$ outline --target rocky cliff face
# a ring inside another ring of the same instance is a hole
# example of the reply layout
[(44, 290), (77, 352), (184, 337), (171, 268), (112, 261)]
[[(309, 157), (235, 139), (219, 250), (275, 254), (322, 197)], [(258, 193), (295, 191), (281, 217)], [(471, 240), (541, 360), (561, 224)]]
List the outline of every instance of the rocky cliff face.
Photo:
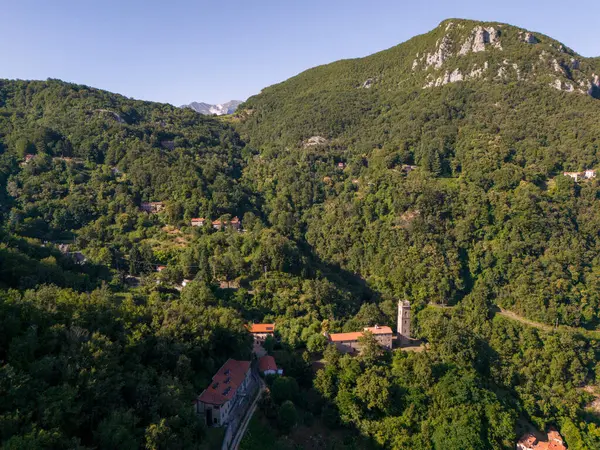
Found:
[(461, 20), (449, 20), (441, 23), (439, 27), (427, 35), (433, 35), (437, 37), (435, 45), (416, 53), (410, 67), (416, 78), (421, 74), (423, 79), (422, 88), (433, 88), (456, 82), (462, 82), (478, 79), (504, 82), (509, 81), (540, 82), (561, 91), (589, 95), (600, 99), (600, 83), (596, 61), (582, 57), (559, 42), (540, 34), (501, 23), (484, 23)]

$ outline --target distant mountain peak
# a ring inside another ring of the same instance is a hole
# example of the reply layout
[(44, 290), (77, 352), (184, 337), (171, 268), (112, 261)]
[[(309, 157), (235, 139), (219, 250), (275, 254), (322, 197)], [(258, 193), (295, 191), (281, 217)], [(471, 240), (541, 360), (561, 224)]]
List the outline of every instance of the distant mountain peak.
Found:
[(181, 108), (190, 108), (197, 112), (201, 114), (210, 115), (214, 114), (221, 115), (232, 114), (242, 102), (238, 100), (232, 100), (222, 104), (217, 104), (215, 105), (202, 102), (193, 102), (187, 105), (182, 105)]

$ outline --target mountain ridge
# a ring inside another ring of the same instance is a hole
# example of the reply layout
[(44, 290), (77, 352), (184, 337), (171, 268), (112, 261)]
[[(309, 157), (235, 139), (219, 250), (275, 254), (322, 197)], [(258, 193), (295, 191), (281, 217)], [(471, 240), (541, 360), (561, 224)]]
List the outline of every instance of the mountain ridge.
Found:
[(182, 105), (181, 108), (189, 108), (201, 114), (208, 115), (216, 114), (217, 115), (226, 115), (234, 113), (237, 109), (239, 105), (244, 102), (238, 100), (231, 100), (221, 104), (210, 104), (202, 102), (192, 102), (186, 105)]
[[(451, 85), (460, 85), (460, 89), (499, 91), (506, 89), (541, 89), (549, 92), (564, 93), (574, 97), (600, 97), (599, 59), (582, 57), (561, 43), (542, 34), (506, 24), (465, 20), (448, 19), (429, 32), (412, 38), (398, 45), (362, 58), (341, 60), (307, 70), (285, 81), (265, 88), (260, 94), (250, 97), (236, 114), (242, 124), (241, 128), (243, 132), (250, 127), (268, 128), (271, 118), (264, 120), (273, 113), (272, 122), (281, 124), (279, 131), (272, 136), (274, 140), (298, 144), (312, 136), (321, 135), (328, 139), (349, 133), (372, 114), (379, 115), (383, 103), (388, 111), (399, 108), (401, 103)], [(298, 105), (308, 108), (317, 107), (312, 117), (297, 117), (303, 114)], [(365, 114), (350, 118), (355, 109), (361, 109)], [(299, 134), (297, 128), (307, 128), (309, 124), (312, 130)], [(537, 42), (527, 44), (528, 38)], [(325, 123), (324, 127), (317, 126), (318, 122)], [(256, 116), (262, 117), (259, 125)]]

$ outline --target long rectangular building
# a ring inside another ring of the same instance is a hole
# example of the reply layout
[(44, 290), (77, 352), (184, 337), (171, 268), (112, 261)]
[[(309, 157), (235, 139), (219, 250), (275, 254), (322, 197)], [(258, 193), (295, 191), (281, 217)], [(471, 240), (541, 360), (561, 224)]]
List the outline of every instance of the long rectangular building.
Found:
[(340, 351), (344, 353), (359, 352), (360, 348), (359, 338), (363, 336), (365, 331), (371, 332), (380, 345), (386, 349), (391, 350), (392, 344), (393, 333), (390, 327), (386, 326), (380, 326), (376, 325), (373, 327), (367, 327), (362, 331), (358, 332), (338, 333), (329, 334), (329, 339), (330, 343), (335, 344)]
[(218, 371), (213, 377), (210, 386), (207, 387), (194, 402), (197, 413), (203, 413), (206, 418), (207, 425), (212, 426), (221, 426), (227, 423), (230, 416), (240, 405), (241, 400), (245, 394), (249, 386), (251, 377), (250, 361), (241, 361), (229, 359)]

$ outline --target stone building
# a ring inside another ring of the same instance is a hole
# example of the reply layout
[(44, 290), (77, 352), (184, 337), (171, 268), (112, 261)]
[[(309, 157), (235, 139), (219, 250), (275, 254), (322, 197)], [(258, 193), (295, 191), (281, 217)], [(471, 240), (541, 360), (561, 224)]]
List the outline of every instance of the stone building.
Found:
[(163, 210), (164, 206), (163, 202), (142, 202), (140, 206), (140, 210), (145, 212), (152, 213), (157, 213)]
[(360, 346), (359, 339), (363, 336), (365, 331), (371, 332), (379, 344), (390, 351), (392, 347), (393, 333), (391, 328), (387, 326), (382, 326), (376, 325), (373, 327), (367, 327), (362, 331), (358, 332), (338, 333), (333, 333), (328, 336), (329, 342), (337, 347), (340, 352), (345, 353), (354, 353), (360, 351)]
[(219, 370), (213, 377), (211, 383), (200, 395), (194, 402), (196, 412), (205, 416), (207, 425), (212, 426), (222, 426), (227, 423), (230, 417), (235, 414), (248, 390), (251, 380), (251, 365), (250, 361), (241, 361), (229, 359)]
[(410, 302), (406, 300), (400, 300), (398, 303), (398, 314), (397, 335), (399, 344), (408, 343), (410, 340), (410, 324), (411, 320), (410, 307)]

